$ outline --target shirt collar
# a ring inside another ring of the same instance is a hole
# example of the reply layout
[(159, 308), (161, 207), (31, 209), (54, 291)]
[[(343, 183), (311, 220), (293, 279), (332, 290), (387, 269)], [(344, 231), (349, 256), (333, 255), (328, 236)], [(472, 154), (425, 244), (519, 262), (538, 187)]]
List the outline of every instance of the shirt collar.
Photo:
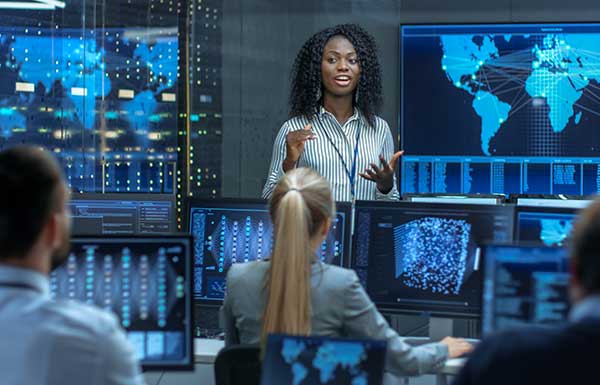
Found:
[(38, 291), (43, 295), (49, 294), (49, 280), (47, 276), (32, 269), (11, 266), (0, 264), (0, 288), (2, 284), (16, 284), (31, 287), (31, 289)]
[[(354, 107), (353, 110), (353, 115), (343, 124), (346, 124), (354, 120), (360, 119), (361, 116), (358, 108)], [(337, 120), (333, 114), (325, 109), (323, 105), (321, 105), (319, 111), (319, 117), (321, 117), (326, 115), (331, 117), (337, 121)]]
[(572, 322), (578, 322), (590, 318), (600, 318), (600, 295), (597, 294), (588, 296), (576, 304), (571, 310), (569, 316), (569, 320)]

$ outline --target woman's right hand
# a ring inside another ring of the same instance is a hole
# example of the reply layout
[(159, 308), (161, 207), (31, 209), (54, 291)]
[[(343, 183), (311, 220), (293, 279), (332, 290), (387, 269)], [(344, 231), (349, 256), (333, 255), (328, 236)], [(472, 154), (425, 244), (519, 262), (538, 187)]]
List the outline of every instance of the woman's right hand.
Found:
[(307, 140), (312, 140), (317, 138), (312, 130), (312, 124), (307, 124), (303, 129), (289, 132), (286, 137), (286, 157), (283, 163), (283, 168), (285, 172), (289, 171), (290, 169), (294, 168), (304, 150), (305, 144)]
[(473, 349), (473, 345), (461, 338), (446, 337), (439, 342), (448, 346), (448, 358), (457, 358), (462, 356), (467, 353), (471, 352)]

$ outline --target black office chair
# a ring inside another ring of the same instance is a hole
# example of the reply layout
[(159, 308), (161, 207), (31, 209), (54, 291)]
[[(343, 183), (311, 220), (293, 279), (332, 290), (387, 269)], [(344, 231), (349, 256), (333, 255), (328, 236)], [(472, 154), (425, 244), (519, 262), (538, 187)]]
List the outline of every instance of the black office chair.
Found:
[(229, 347), (223, 348), (217, 355), (214, 366), (215, 374), (215, 379), (216, 385), (260, 385), (261, 370), (260, 349), (257, 345), (235, 345)]

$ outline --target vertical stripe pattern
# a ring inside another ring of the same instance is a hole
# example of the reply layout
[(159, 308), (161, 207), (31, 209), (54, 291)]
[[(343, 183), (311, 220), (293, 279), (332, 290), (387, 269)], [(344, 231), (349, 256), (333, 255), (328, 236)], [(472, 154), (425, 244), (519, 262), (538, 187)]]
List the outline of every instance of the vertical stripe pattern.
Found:
[[(388, 125), (381, 117), (376, 117), (374, 127), (369, 126), (364, 116), (356, 108), (352, 117), (342, 125), (338, 123), (334, 116), (322, 107), (320, 113), (313, 118), (312, 129), (317, 138), (306, 143), (305, 148), (298, 162), (298, 167), (309, 167), (317, 171), (330, 182), (335, 201), (352, 201), (350, 180), (339, 154), (342, 156), (349, 172), (351, 172), (358, 128), (361, 130), (357, 163), (357, 173), (355, 180), (356, 200), (399, 200), (395, 174), (393, 189), (387, 194), (383, 194), (377, 190), (375, 183), (361, 177), (357, 174), (370, 167), (370, 163), (380, 164), (379, 155), (382, 154), (386, 160), (390, 159), (394, 152), (394, 142)], [(303, 129), (309, 122), (305, 117), (294, 117), (283, 124), (275, 140), (269, 174), (262, 193), (262, 198), (270, 198), (273, 190), (278, 181), (283, 174), (282, 163), (286, 156), (286, 137), (289, 132)]]

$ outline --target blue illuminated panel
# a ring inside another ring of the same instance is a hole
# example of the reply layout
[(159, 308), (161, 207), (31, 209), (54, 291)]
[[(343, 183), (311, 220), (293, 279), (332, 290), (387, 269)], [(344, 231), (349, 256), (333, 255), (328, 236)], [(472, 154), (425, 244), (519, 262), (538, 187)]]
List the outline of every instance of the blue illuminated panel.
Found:
[(401, 189), (403, 193), (479, 193), (590, 194), (600, 192), (597, 151), (600, 146), (600, 111), (597, 104), (596, 88), (600, 80), (597, 68), (600, 63), (600, 24), (481, 24), (477, 25), (402, 25), (401, 30), (400, 71), (400, 143), (406, 154), (403, 159)]
[(508, 246), (492, 245), (484, 249), (485, 268), (484, 275), (484, 296), (482, 323), (482, 330), (485, 334), (509, 328), (522, 326), (527, 324), (548, 325), (566, 322), (569, 308), (568, 292), (569, 278), (569, 265), (567, 251), (563, 248), (552, 248), (528, 246)]
[(50, 278), (51, 295), (56, 299), (77, 300), (100, 307), (117, 315), (122, 326), (127, 330), (129, 339), (144, 366), (166, 366), (189, 365), (192, 357), (191, 338), (191, 302), (189, 290), (191, 277), (191, 239), (170, 237), (159, 238), (76, 238), (72, 240), (71, 252), (63, 265), (52, 271)]
[[(212, 207), (201, 204), (197, 205), (193, 204), (190, 210), (190, 230), (195, 239), (194, 244), (195, 268), (194, 293), (196, 298), (201, 300), (216, 301), (222, 300), (224, 296), (226, 275), (229, 268), (232, 264), (266, 259), (270, 256), (273, 246), (273, 227), (266, 203), (259, 203), (249, 204), (241, 202), (218, 205)], [(317, 252), (323, 262), (340, 266), (343, 264), (344, 256), (348, 251), (348, 212), (344, 210), (337, 213), (328, 236), (324, 241)]]
[(41, 28), (37, 26), (0, 27), (0, 148), (26, 143), (43, 146), (55, 154), (64, 168), (68, 184), (74, 191), (131, 192), (173, 193), (177, 152), (177, 100), (178, 34), (176, 24), (171, 28), (145, 27), (88, 29), (66, 28)]

